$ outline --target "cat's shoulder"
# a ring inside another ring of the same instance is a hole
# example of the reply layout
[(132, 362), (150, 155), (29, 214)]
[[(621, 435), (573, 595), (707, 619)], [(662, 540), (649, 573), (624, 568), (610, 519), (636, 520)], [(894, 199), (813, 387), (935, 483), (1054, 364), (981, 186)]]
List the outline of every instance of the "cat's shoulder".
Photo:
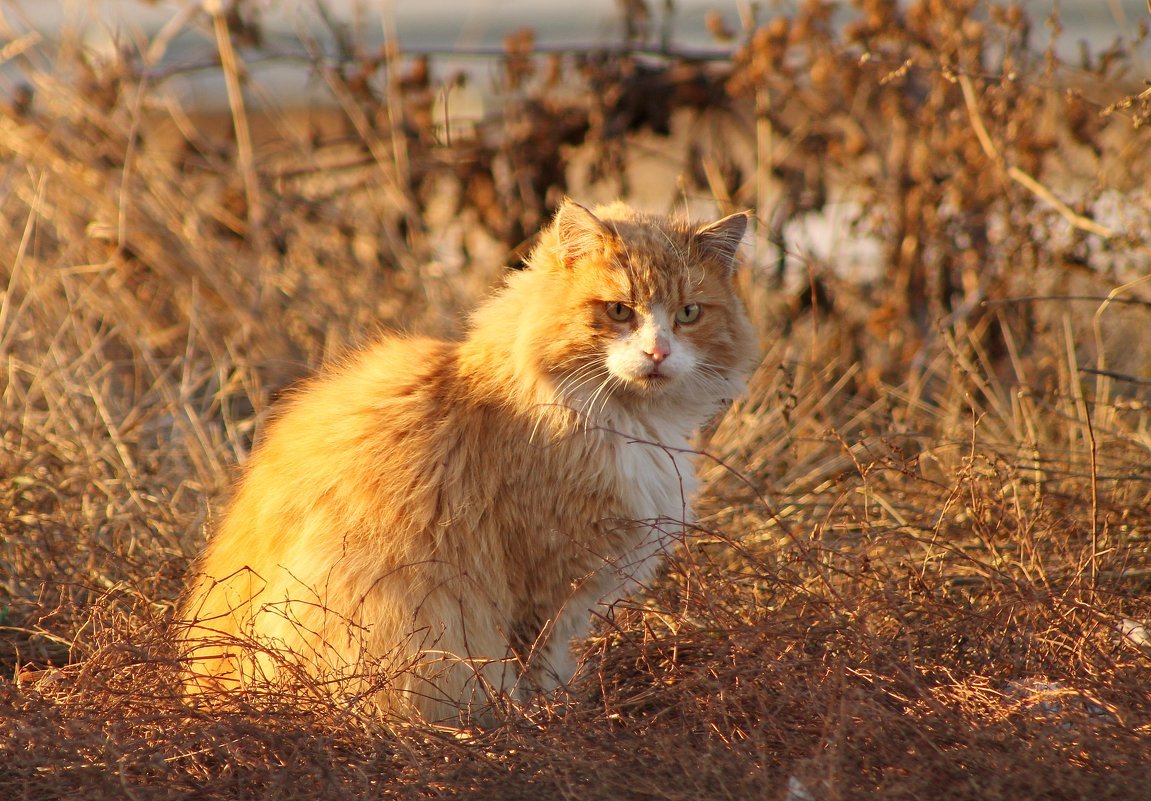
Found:
[(432, 368), (441, 363), (453, 359), (459, 345), (459, 341), (422, 336), (388, 333), (377, 338), (359, 353), (357, 359), (361, 366), (366, 365), (373, 366), (384, 370), (396, 368), (406, 371), (421, 367)]
[(368, 344), (331, 359), (311, 377), (285, 394), (285, 414), (312, 414), (327, 415), (342, 410), (366, 409), (403, 398), (410, 398), (423, 390), (441, 383), (455, 372), (458, 343), (448, 340), (386, 333)]

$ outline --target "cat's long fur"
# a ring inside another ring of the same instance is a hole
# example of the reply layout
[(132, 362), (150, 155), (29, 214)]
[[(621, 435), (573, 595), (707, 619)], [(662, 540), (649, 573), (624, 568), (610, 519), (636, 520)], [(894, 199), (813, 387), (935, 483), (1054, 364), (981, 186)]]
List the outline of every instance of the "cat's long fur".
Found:
[(590, 211), (566, 200), (532, 252), (527, 266), (477, 310), (462, 343), (391, 336), (309, 382), (285, 403), (245, 470), (234, 499), (209, 543), (181, 608), (189, 690), (228, 689), (279, 679), (300, 670), (352, 693), (371, 687), (379, 709), (450, 721), (466, 719), (501, 691), (556, 687), (569, 679), (575, 669), (568, 642), (587, 630), (590, 609), (613, 602), (650, 577), (668, 537), (692, 517), (688, 503), (696, 486), (687, 443), (693, 431), (740, 390), (755, 353), (750, 326), (732, 287), (735, 254), (747, 221), (741, 214), (702, 227), (637, 213), (620, 203)]

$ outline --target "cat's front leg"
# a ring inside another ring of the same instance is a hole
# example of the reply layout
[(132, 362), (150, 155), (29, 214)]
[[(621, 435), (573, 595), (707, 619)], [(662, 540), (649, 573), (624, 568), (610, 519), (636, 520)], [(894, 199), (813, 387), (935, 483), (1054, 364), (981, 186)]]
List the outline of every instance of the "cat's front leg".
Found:
[(618, 597), (604, 598), (605, 592), (614, 582), (605, 581), (605, 576), (596, 574), (579, 584), (557, 609), (552, 610), (549, 619), (535, 626), (532, 639), (518, 649), (524, 669), (521, 688), (528, 693), (534, 692), (550, 695), (567, 688), (575, 676), (580, 663), (573, 649), (573, 643), (587, 638), (596, 609), (603, 615), (609, 611), (606, 605)]

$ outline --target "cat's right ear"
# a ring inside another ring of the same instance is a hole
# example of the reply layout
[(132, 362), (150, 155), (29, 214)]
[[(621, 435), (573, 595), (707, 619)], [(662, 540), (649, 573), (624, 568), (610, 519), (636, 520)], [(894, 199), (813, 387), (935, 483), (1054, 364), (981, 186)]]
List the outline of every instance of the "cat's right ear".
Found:
[(565, 266), (570, 268), (583, 257), (603, 254), (616, 234), (601, 220), (585, 207), (573, 201), (569, 198), (565, 198), (556, 213), (553, 224), (555, 229), (561, 257)]

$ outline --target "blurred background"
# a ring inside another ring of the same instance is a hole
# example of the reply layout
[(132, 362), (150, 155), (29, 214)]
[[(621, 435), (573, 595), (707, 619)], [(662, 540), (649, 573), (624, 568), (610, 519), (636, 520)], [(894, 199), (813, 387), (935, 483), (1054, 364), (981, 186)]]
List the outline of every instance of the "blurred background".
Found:
[[(0, 799), (19, 798), (461, 798), (683, 801), (716, 798), (836, 799), (1144, 798), (1151, 774), (1151, 202), (1151, 101), (1145, 0), (1010, 3), (979, 0), (463, 2), (4, 2), (0, 17), (0, 675)], [(505, 725), (471, 739), (377, 720), (362, 708), (311, 697), (250, 697), (234, 712), (192, 710), (174, 685), (169, 620), (190, 568), (277, 400), (298, 381), (385, 329), (457, 337), (473, 307), (522, 257), (565, 193), (587, 204), (620, 197), (649, 212), (705, 218), (747, 208), (756, 213), (739, 280), (763, 349), (746, 395), (702, 434), (700, 519), (673, 549), (665, 572), (596, 628), (570, 698), (509, 710)]]
[[(298, 61), (308, 55), (301, 50), (300, 38), (314, 38), (318, 48), (333, 53), (332, 33), (338, 31), (364, 51), (379, 50), (389, 29), (403, 52), (437, 54), (440, 72), (463, 71), (477, 80), (477, 94), (485, 93), (484, 77), (492, 71), (491, 58), (501, 53), (505, 37), (518, 30), (532, 28), (537, 49), (583, 49), (622, 44), (628, 36), (626, 18), (641, 18), (641, 28), (629, 36), (655, 49), (665, 48), (716, 55), (734, 50), (735, 42), (717, 33), (721, 29), (735, 36), (770, 17), (794, 14), (800, 3), (795, 0), (589, 0), (577, 3), (523, 0), (391, 0), (325, 0), (321, 3), (305, 0), (240, 2), (240, 14), (260, 23), (260, 40), (250, 42), (249, 76), (266, 87), (269, 101), (285, 106), (332, 101)], [(55, 2), (5, 0), (0, 5), (4, 28), (0, 34), (12, 38), (34, 29), (50, 37), (77, 35), (96, 54), (120, 47), (140, 47), (185, 10), (200, 4), (170, 0), (62, 0)], [(1101, 50), (1121, 36), (1132, 41), (1151, 18), (1145, 0), (1024, 0), (1017, 4), (1038, 27), (1034, 47), (1043, 49), (1049, 34), (1042, 24), (1057, 8), (1063, 31), (1055, 46), (1061, 57), (1074, 61), (1084, 44)], [(180, 66), (211, 62), (216, 44), (206, 32), (182, 29), (174, 36), (156, 68), (176, 72)], [(222, 76), (203, 69), (199, 74), (185, 75), (168, 86), (185, 102), (207, 109), (226, 102)], [(2, 74), (10, 90), (20, 71), (9, 66)], [(851, 14), (845, 5), (835, 13), (844, 20)]]

